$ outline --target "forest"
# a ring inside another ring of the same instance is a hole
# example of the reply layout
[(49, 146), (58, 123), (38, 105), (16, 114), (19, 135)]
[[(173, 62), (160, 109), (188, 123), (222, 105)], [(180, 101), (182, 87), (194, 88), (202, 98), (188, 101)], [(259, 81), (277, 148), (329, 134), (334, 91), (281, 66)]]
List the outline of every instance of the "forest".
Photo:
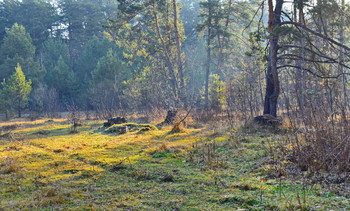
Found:
[(77, 0), (0, 0), (0, 210), (350, 210), (350, 1), (345, 0)]

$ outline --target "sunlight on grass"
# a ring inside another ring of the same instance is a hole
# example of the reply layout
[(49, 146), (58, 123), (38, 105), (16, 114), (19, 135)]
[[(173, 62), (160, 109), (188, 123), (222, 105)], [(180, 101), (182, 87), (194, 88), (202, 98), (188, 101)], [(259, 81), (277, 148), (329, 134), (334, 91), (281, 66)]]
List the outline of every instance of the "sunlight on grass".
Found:
[(23, 126), (11, 132), (16, 135), (21, 135), (21, 140), (13, 141), (2, 138), (0, 148), (0, 208), (11, 209), (95, 209), (100, 210), (113, 208), (118, 210), (141, 209), (174, 209), (181, 208), (199, 210), (222, 210), (243, 208), (248, 209), (291, 209), (300, 206), (298, 199), (302, 193), (310, 203), (317, 201), (322, 208), (329, 208), (333, 205), (346, 207), (344, 198), (322, 198), (310, 191), (303, 193), (301, 184), (282, 183), (272, 179), (266, 179), (260, 174), (270, 171), (264, 162), (267, 147), (263, 143), (264, 138), (245, 136), (232, 136), (232, 131), (216, 131), (204, 129), (186, 129), (180, 133), (170, 134), (171, 126), (158, 130), (147, 131), (143, 134), (134, 131), (121, 135), (105, 133), (101, 122), (88, 122), (80, 128), (78, 134), (70, 134), (69, 125), (61, 121), (47, 123), (39, 121), (36, 126)]

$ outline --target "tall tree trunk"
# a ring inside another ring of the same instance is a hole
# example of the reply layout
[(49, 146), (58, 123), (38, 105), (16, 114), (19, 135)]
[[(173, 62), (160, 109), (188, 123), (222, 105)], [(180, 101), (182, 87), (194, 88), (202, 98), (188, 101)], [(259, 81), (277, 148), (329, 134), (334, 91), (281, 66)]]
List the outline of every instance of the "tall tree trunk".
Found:
[[(220, 36), (220, 33), (218, 33), (217, 38), (218, 40), (219, 50), (217, 66), (217, 72), (222, 78), (224, 75), (224, 63), (226, 59), (226, 53), (225, 55), (224, 50), (225, 46), (227, 49), (229, 38), (226, 36)], [(226, 11), (225, 24), (224, 31), (227, 33), (230, 22), (230, 12), (232, 12), (232, 0), (229, 0), (228, 3)], [(219, 24), (218, 22), (217, 25)]]
[(282, 8), (284, 1), (282, 0), (276, 0), (276, 5), (274, 9), (273, 0), (268, 0), (269, 14), (269, 31), (270, 35), (269, 42), (269, 48), (268, 67), (266, 73), (266, 88), (264, 108), (264, 115), (268, 115), (277, 116), (277, 109), (278, 99), (280, 92), (280, 87), (278, 74), (277, 67), (277, 53), (278, 49), (279, 33), (274, 33), (274, 29), (281, 23), (281, 18)]
[(173, 91), (175, 104), (176, 108), (179, 104), (179, 88), (176, 74), (174, 66), (171, 60), (171, 53), (168, 48), (166, 44), (160, 31), (160, 29), (158, 19), (155, 2), (153, 2), (153, 13), (155, 20), (155, 24), (157, 35), (161, 42), (165, 55), (165, 64), (168, 69), (169, 69), (170, 73), (171, 80), (171, 84), (173, 88)]
[[(302, 94), (303, 90), (305, 90), (306, 86), (306, 80), (307, 74), (306, 76), (305, 72), (302, 67), (302, 60), (298, 60), (297, 59), (296, 64), (297, 69), (294, 74), (295, 76), (295, 81), (294, 88), (295, 86), (297, 104), (299, 109), (302, 113), (303, 116), (304, 114), (304, 110), (306, 101), (305, 97), (306, 96)], [(300, 23), (301, 24), (305, 25), (305, 19), (303, 9), (303, 5), (301, 2), (300, 4), (295, 6), (295, 13), (298, 11), (298, 16), (295, 14), (295, 21)], [(304, 49), (300, 49), (299, 55), (301, 59), (305, 57), (304, 53), (305, 55)], [(303, 46), (305, 45), (304, 40), (300, 39), (298, 40), (299, 46)]]
[(209, 106), (209, 77), (210, 73), (211, 57), (211, 51), (212, 27), (212, 10), (209, 6), (208, 17), (208, 25), (207, 44), (207, 61), (206, 68), (205, 87), (205, 107), (208, 108)]
[[(348, 108), (348, 104), (347, 85), (347, 78), (346, 74), (343, 74), (344, 70), (343, 66), (339, 64), (338, 69), (340, 74), (342, 74), (343, 85), (342, 89), (343, 87), (342, 93), (343, 91), (343, 98), (341, 107), (341, 115), (343, 120), (347, 127), (348, 123), (347, 112)], [(339, 35), (339, 42), (342, 44), (344, 44), (345, 40), (344, 34), (344, 30), (345, 20), (344, 19), (346, 7), (345, 6), (345, 0), (342, 0), (341, 3), (341, 21)], [(339, 59), (342, 63), (343, 62), (344, 56), (344, 49), (341, 49), (340, 52)]]
[[(174, 18), (174, 24), (175, 34), (177, 53), (177, 64), (179, 75), (180, 87), (180, 91), (182, 95), (185, 93), (182, 93), (184, 86), (184, 78), (183, 67), (181, 51), (181, 46), (178, 23), (178, 11), (177, 7), (176, 0), (173, 0)], [(184, 96), (179, 96), (182, 97)]]

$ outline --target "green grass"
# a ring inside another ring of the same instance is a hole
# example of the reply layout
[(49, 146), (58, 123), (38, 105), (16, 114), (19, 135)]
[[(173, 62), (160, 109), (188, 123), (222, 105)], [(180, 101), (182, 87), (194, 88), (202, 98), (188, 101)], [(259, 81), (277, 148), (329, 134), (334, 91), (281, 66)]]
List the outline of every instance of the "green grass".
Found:
[(186, 129), (180, 133), (170, 134), (171, 127), (149, 131), (140, 135), (137, 130), (122, 135), (106, 134), (100, 122), (88, 122), (79, 128), (79, 133), (70, 135), (70, 125), (57, 121), (53, 123), (42, 123), (26, 128), (20, 128), (12, 132), (19, 141), (3, 138), (0, 142), (0, 210), (14, 210), (18, 209), (31, 210), (178, 210), (234, 210), (238, 209), (257, 210), (294, 210), (298, 209), (311, 210), (342, 210), (350, 209), (349, 200), (328, 191), (319, 185), (304, 185), (300, 182), (270, 176), (276, 170), (267, 163), (272, 159), (269, 153), (269, 144), (275, 144), (273, 136), (236, 133), (224, 129), (220, 132), (204, 128), (196, 129)]

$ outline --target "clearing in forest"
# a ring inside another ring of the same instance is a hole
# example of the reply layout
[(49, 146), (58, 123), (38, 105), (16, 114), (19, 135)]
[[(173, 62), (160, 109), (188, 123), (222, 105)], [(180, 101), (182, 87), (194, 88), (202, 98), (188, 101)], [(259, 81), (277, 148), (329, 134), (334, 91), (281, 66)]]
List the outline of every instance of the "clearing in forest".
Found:
[(349, 199), (335, 193), (332, 189), (319, 185), (309, 185), (300, 180), (293, 180), (279, 176), (274, 165), (274, 147), (284, 134), (260, 133), (250, 134), (240, 130), (231, 130), (218, 126), (214, 127), (194, 126), (174, 134), (169, 133), (171, 127), (140, 132), (136, 130), (121, 135), (106, 132), (100, 121), (87, 121), (78, 129), (79, 133), (71, 134), (69, 122), (60, 120), (44, 121), (1, 123), (2, 128), (7, 126), (11, 131), (2, 133), (0, 143), (0, 210), (31, 209), (46, 210), (50, 209), (75, 210), (234, 210), (238, 209), (257, 210), (289, 210), (300, 209), (309, 210), (350, 209)]

